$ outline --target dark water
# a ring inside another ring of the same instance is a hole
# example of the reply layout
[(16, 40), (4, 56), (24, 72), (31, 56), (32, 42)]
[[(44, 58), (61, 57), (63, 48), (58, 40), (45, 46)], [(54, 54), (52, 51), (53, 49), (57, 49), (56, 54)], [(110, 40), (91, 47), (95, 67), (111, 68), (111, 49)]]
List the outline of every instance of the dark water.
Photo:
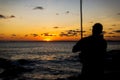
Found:
[[(59, 78), (65, 78), (70, 76), (79, 74), (81, 70), (82, 65), (79, 63), (78, 58), (78, 53), (73, 53), (71, 52), (73, 45), (77, 42), (1, 42), (0, 45), (0, 57), (2, 58), (6, 58), (12, 60), (25, 59), (35, 61), (30, 65), (26, 65), (24, 66), (30, 68), (34, 68), (34, 70), (32, 72), (28, 73), (24, 73), (21, 77), (27, 78), (31, 78), (32, 80), (41, 79), (49, 79), (53, 80)], [(111, 50), (115, 49), (119, 49), (120, 51), (120, 42), (108, 42), (108, 51)]]

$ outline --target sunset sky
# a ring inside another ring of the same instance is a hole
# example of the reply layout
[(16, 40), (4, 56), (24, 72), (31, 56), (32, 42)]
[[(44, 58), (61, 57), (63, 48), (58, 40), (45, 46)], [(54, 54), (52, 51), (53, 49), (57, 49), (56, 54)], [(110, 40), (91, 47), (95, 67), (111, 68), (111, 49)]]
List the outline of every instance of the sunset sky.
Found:
[[(68, 41), (79, 40), (80, 38), (80, 0), (0, 0), (0, 39), (1, 41), (5, 40), (10, 41), (8, 40), (19, 41), (53, 41), (70, 40)], [(93, 24), (99, 22), (103, 24), (105, 33), (104, 36), (106, 40), (120, 40), (120, 0), (83, 0), (83, 25), (84, 37), (91, 35), (91, 28)]]

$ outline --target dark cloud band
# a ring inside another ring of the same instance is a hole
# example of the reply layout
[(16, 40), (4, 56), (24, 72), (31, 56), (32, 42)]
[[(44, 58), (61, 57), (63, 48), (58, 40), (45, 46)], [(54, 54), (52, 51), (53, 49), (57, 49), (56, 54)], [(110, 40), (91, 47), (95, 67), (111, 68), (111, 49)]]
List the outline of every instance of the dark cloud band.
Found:
[(36, 6), (38, 7), (33, 8), (33, 10), (43, 10), (45, 9), (41, 6)]
[(0, 19), (4, 19), (15, 18), (15, 16), (14, 15), (8, 16), (7, 16), (0, 14)]

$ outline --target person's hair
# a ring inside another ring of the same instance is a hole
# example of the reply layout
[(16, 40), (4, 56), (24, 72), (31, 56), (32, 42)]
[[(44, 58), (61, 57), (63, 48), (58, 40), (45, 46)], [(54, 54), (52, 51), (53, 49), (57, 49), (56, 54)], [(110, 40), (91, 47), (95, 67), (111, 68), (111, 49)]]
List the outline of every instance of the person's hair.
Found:
[(93, 35), (98, 35), (102, 33), (103, 31), (102, 32), (103, 28), (103, 25), (99, 23), (95, 23), (93, 26), (93, 27), (92, 31)]

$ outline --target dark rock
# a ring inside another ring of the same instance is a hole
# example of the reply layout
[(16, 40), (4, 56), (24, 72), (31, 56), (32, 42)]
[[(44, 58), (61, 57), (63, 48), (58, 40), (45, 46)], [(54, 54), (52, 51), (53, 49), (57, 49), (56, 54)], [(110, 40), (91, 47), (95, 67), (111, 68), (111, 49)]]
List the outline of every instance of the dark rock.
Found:
[(24, 64), (29, 62), (26, 60), (22, 60), (14, 61), (6, 59), (0, 58), (0, 69), (4, 70), (0, 73), (0, 78), (2, 78), (4, 80), (13, 80), (13, 79), (18, 77), (24, 73), (26, 72), (30, 72), (34, 69), (29, 69), (22, 66)]

